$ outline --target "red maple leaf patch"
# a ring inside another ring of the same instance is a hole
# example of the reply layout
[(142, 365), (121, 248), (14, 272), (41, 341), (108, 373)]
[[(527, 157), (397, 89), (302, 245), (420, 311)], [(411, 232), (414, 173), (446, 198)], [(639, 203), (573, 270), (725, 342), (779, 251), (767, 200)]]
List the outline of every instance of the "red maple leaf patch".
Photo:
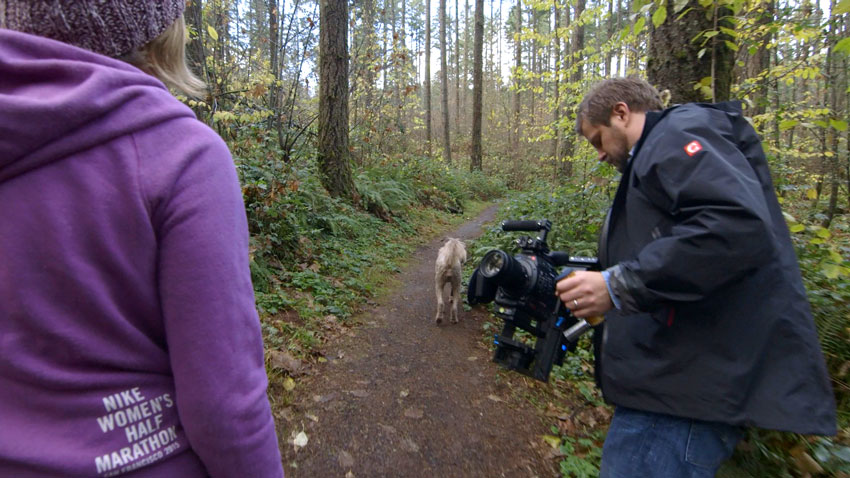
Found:
[(694, 156), (697, 153), (702, 150), (702, 146), (701, 145), (698, 141), (694, 140), (693, 140), (684, 147), (685, 152), (690, 156)]

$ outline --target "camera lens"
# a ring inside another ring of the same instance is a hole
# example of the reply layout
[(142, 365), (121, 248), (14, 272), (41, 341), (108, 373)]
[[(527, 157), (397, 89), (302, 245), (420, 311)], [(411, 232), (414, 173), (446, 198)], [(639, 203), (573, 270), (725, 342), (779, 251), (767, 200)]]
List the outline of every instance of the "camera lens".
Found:
[(485, 255), (480, 264), (480, 272), (486, 278), (491, 279), (500, 284), (510, 285), (516, 287), (521, 287), (525, 284), (526, 274), (522, 265), (514, 258), (500, 250), (492, 250)]
[(482, 275), (488, 278), (492, 278), (496, 277), (510, 258), (502, 251), (494, 250), (487, 253), (481, 261), (480, 268)]

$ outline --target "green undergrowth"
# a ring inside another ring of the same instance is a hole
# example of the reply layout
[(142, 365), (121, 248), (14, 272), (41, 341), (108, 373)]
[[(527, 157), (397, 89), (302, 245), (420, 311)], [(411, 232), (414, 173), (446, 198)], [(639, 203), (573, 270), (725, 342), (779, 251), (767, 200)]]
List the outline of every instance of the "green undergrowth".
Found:
[[(357, 312), (389, 288), (416, 247), (472, 217), (495, 200), (504, 188), (501, 184), (482, 175), (448, 167), (440, 162), (417, 157), (378, 161), (354, 170), (356, 189), (353, 201), (330, 197), (321, 185), (315, 161), (305, 160), (286, 163), (271, 160), (270, 152), (254, 147), (232, 148), (243, 187), (250, 233), (251, 271), (273, 388), (302, 365), (324, 360), (325, 343), (357, 323)], [(276, 362), (268, 357), (282, 357), (287, 360)]]

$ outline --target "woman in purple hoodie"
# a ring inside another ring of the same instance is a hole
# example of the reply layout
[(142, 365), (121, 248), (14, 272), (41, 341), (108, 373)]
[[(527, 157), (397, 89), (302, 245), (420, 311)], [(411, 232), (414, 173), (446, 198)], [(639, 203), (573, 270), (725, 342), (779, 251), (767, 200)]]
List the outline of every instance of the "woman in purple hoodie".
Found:
[(227, 477), (278, 478), (284, 476), (268, 396), (262, 342), (249, 271), (247, 222), (235, 168), (225, 143), (170, 94), (161, 81), (193, 94), (202, 85), (186, 69), (184, 58), (185, 27), (182, 16), (185, 0), (113, 0), (53, 1), (0, 0), (0, 453), (0, 477)]

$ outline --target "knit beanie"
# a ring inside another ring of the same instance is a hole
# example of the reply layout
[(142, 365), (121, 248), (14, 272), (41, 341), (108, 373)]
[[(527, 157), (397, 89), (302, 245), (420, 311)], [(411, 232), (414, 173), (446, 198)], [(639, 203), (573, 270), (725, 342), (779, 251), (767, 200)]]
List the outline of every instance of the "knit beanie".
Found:
[(186, 0), (0, 0), (0, 27), (50, 38), (111, 57), (119, 57), (134, 51), (157, 37), (180, 16), (184, 9)]

